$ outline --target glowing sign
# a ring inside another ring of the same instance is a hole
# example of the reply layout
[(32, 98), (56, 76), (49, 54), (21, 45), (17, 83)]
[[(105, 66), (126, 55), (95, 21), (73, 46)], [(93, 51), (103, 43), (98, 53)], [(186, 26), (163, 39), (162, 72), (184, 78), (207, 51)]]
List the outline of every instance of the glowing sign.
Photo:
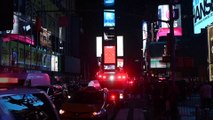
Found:
[(102, 37), (98, 36), (100, 37), (96, 37), (96, 57), (101, 57), (102, 53)]
[(104, 10), (104, 27), (114, 27), (115, 25), (115, 10), (109, 9), (111, 10)]
[(104, 46), (104, 63), (107, 64), (115, 64), (116, 62), (115, 48), (115, 46)]
[(105, 7), (109, 7), (114, 6), (115, 0), (104, 0), (104, 5)]
[(123, 36), (117, 36), (117, 56), (121, 56), (120, 57), (124, 56), (124, 52), (123, 41)]
[[(174, 35), (177, 36), (182, 36), (182, 32), (181, 17), (181, 6), (178, 4), (174, 6), (173, 9), (178, 11), (174, 11), (174, 18), (178, 16), (175, 13), (179, 14), (179, 16), (177, 20), (174, 20), (174, 31), (175, 31)], [(170, 15), (169, 10), (169, 5), (159, 5), (158, 8), (158, 18), (161, 20), (165, 21), (169, 21), (170, 18), (169, 13)], [(158, 37), (165, 36), (170, 32), (168, 31), (169, 29), (169, 24), (165, 22), (158, 22), (158, 26), (159, 26), (156, 39), (158, 40), (160, 38)]]
[(195, 34), (199, 34), (201, 31), (201, 29), (206, 27), (206, 26), (211, 24), (212, 22), (213, 24), (212, 18), (213, 20), (213, 5), (212, 0), (193, 0), (193, 11), (194, 19), (193, 17), (194, 28), (194, 32)]

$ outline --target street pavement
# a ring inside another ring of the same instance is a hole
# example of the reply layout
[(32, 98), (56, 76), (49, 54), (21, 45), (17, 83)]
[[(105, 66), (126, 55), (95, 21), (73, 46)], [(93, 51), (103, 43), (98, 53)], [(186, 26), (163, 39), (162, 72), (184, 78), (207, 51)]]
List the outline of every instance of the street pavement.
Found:
[(192, 96), (188, 97), (187, 98), (185, 101), (179, 103), (178, 108), (179, 113), (180, 117), (180, 120), (213, 120), (213, 110), (211, 109), (201, 109), (200, 106), (200, 99), (199, 94), (192, 94)]

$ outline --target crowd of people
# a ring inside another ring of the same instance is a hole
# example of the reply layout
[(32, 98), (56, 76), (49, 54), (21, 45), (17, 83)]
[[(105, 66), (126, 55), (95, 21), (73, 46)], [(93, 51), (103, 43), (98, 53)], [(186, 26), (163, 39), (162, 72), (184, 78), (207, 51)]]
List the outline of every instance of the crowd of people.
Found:
[(180, 81), (164, 80), (153, 79), (148, 81), (144, 82), (144, 94), (146, 95), (150, 105), (151, 105), (152, 112), (155, 120), (164, 120), (166, 116), (167, 118), (165, 119), (177, 120), (181, 119), (180, 118), (178, 111), (178, 103), (182, 102), (188, 99), (189, 100), (191, 99), (191, 95), (194, 94), (198, 94), (200, 97), (200, 109), (208, 108), (210, 109), (212, 108), (213, 94), (213, 87), (212, 89), (213, 84), (210, 82), (200, 82), (194, 81), (178, 80)]

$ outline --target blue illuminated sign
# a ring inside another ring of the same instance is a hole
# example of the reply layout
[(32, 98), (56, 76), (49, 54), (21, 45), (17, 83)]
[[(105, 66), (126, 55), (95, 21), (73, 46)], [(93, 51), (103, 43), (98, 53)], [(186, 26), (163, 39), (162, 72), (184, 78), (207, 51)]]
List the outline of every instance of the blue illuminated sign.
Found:
[(114, 27), (115, 25), (115, 10), (105, 10), (104, 13), (104, 27)]
[(104, 0), (104, 5), (105, 7), (109, 7), (114, 6), (114, 4), (115, 0)]
[(193, 17), (194, 27), (194, 32), (195, 34), (199, 34), (201, 31), (201, 29), (203, 29), (207, 26), (213, 23), (212, 21), (213, 17), (213, 11), (212, 0), (193, 0), (193, 13), (194, 19)]

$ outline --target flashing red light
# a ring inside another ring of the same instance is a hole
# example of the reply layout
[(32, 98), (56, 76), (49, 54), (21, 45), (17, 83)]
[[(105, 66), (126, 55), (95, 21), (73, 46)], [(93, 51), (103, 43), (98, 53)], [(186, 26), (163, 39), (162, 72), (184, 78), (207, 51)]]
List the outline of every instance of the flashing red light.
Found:
[(130, 82), (129, 80), (129, 84), (133, 84), (133, 83), (132, 79)]
[(13, 84), (18, 83), (18, 79), (16, 78), (0, 78), (0, 83), (4, 84), (8, 83)]
[(106, 76), (104, 74), (103, 79), (106, 79)]
[(121, 79), (121, 76), (119, 74), (118, 79)]
[(98, 78), (102, 78), (102, 75), (98, 75)]
[(126, 79), (126, 78), (125, 74), (123, 77), (122, 75), (122, 79)]

